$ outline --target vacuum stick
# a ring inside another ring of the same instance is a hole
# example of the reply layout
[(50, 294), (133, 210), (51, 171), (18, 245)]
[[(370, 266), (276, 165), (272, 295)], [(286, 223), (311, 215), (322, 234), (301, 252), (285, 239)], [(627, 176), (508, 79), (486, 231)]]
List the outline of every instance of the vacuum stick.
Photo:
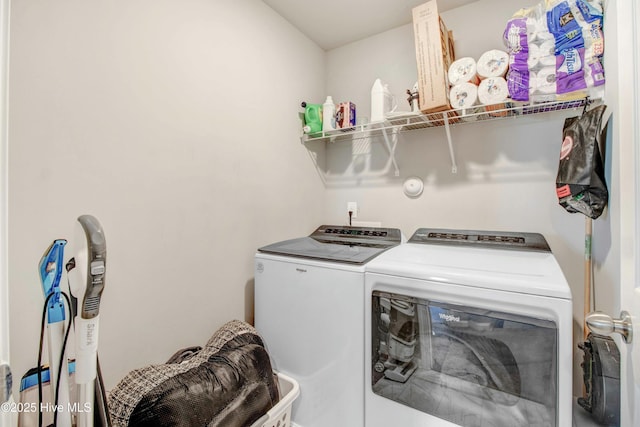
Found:
[(64, 351), (65, 325), (65, 311), (64, 302), (61, 297), (60, 282), (63, 270), (63, 262), (64, 248), (67, 242), (63, 239), (58, 239), (51, 244), (41, 259), (39, 266), (39, 271), (41, 278), (44, 295), (47, 300), (47, 326), (51, 400), (52, 405), (57, 404), (54, 409), (58, 427), (71, 427), (71, 414), (69, 410), (68, 360)]
[(77, 246), (74, 257), (75, 267), (69, 271), (69, 279), (72, 294), (78, 299), (78, 312), (75, 318), (76, 348), (76, 371), (75, 376), (78, 392), (78, 405), (80, 409), (77, 420), (77, 427), (94, 427), (94, 416), (95, 382), (97, 375), (97, 358), (99, 323), (99, 310), (101, 295), (104, 288), (106, 267), (106, 243), (104, 234), (101, 226), (97, 219), (90, 215), (83, 215), (78, 218), (74, 242)]

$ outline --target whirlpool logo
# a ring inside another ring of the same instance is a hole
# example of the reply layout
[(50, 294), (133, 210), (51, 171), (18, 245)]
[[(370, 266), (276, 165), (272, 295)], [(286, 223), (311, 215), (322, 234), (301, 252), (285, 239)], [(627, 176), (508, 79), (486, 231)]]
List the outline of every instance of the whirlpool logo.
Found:
[(439, 313), (438, 315), (440, 319), (449, 322), (460, 322), (460, 318), (459, 316), (455, 316), (451, 314), (443, 313)]

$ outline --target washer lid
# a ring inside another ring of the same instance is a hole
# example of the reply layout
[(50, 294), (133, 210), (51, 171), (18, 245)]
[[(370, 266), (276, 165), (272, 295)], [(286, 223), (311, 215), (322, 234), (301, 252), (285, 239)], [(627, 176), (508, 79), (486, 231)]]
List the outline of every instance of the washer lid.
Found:
[(539, 295), (565, 299), (571, 299), (571, 290), (554, 256), (550, 251), (518, 250), (490, 247), (479, 245), (453, 245), (417, 243), (411, 241), (389, 250), (366, 265), (365, 272), (443, 283), (447, 283), (527, 294)]
[(358, 264), (364, 264), (386, 250), (401, 243), (401, 234), (400, 229), (363, 227), (352, 227), (323, 225), (314, 231), (310, 236), (288, 240), (272, 244), (259, 248), (258, 252), (312, 259), (325, 260), (335, 262)]

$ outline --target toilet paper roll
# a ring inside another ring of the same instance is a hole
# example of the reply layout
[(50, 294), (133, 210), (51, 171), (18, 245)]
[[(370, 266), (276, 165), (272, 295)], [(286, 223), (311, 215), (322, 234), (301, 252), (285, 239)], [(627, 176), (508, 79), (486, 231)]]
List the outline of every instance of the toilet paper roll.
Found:
[(456, 85), (451, 88), (450, 93), (450, 105), (455, 109), (465, 109), (469, 108), (477, 103), (478, 87), (472, 83), (468, 82), (464, 82)]
[(507, 52), (501, 50), (493, 49), (482, 54), (477, 62), (477, 73), (482, 80), (489, 77), (504, 77), (507, 73), (509, 61), (509, 56)]
[(502, 77), (490, 77), (482, 80), (478, 88), (478, 98), (481, 104), (485, 104), (485, 108), (492, 116), (503, 116), (507, 114), (507, 111), (502, 111), (491, 113), (492, 111), (505, 109), (509, 92), (506, 80)]
[(556, 63), (555, 48), (555, 41), (553, 38), (542, 41), (539, 46), (539, 61), (540, 65), (544, 67), (551, 66), (555, 67)]
[[(530, 42), (535, 41), (540, 44), (543, 41), (551, 39), (553, 40), (554, 38), (553, 34), (549, 32), (547, 22), (546, 13), (540, 10), (536, 10), (538, 11), (534, 11), (533, 16), (528, 17), (526, 22), (527, 26), (527, 35)], [(540, 7), (537, 5), (536, 9)]]
[(540, 55), (540, 48), (537, 44), (533, 43), (529, 43), (529, 50), (528, 54), (527, 65), (529, 70), (533, 70), (537, 68), (539, 63)]
[(453, 86), (465, 82), (471, 82), (477, 84), (479, 83), (479, 79), (477, 75), (477, 68), (476, 61), (471, 57), (463, 57), (453, 62), (448, 71), (449, 84)]
[(550, 40), (554, 42), (555, 44), (555, 40), (554, 35), (547, 30), (546, 30), (536, 33), (536, 40), (540, 42), (544, 41), (548, 41)]
[(544, 18), (537, 16), (531, 16), (527, 17), (526, 23), (527, 27), (527, 34), (530, 41), (537, 39), (537, 35), (546, 32), (548, 32), (546, 20), (546, 14)]
[(555, 66), (556, 61), (555, 52), (555, 40), (547, 40), (540, 43), (533, 43), (529, 44), (528, 65), (529, 70), (536, 70), (544, 67)]
[(556, 76), (556, 71), (555, 67), (545, 67), (536, 73), (535, 77), (532, 81), (532, 87), (531, 85), (532, 92), (537, 92), (545, 94), (555, 94), (557, 89), (556, 84), (557, 77)]
[(529, 16), (527, 17), (526, 18), (526, 22), (527, 34), (529, 38), (530, 39), (531, 39), (535, 38), (535, 34), (543, 29), (541, 20), (538, 17), (534, 16)]

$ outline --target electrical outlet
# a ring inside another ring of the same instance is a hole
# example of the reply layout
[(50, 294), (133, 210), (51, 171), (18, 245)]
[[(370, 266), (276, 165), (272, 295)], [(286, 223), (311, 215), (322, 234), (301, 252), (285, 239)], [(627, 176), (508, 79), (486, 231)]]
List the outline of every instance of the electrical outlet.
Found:
[(353, 219), (357, 218), (358, 210), (357, 202), (348, 202), (347, 207), (347, 214), (350, 212), (352, 212), (351, 218)]

